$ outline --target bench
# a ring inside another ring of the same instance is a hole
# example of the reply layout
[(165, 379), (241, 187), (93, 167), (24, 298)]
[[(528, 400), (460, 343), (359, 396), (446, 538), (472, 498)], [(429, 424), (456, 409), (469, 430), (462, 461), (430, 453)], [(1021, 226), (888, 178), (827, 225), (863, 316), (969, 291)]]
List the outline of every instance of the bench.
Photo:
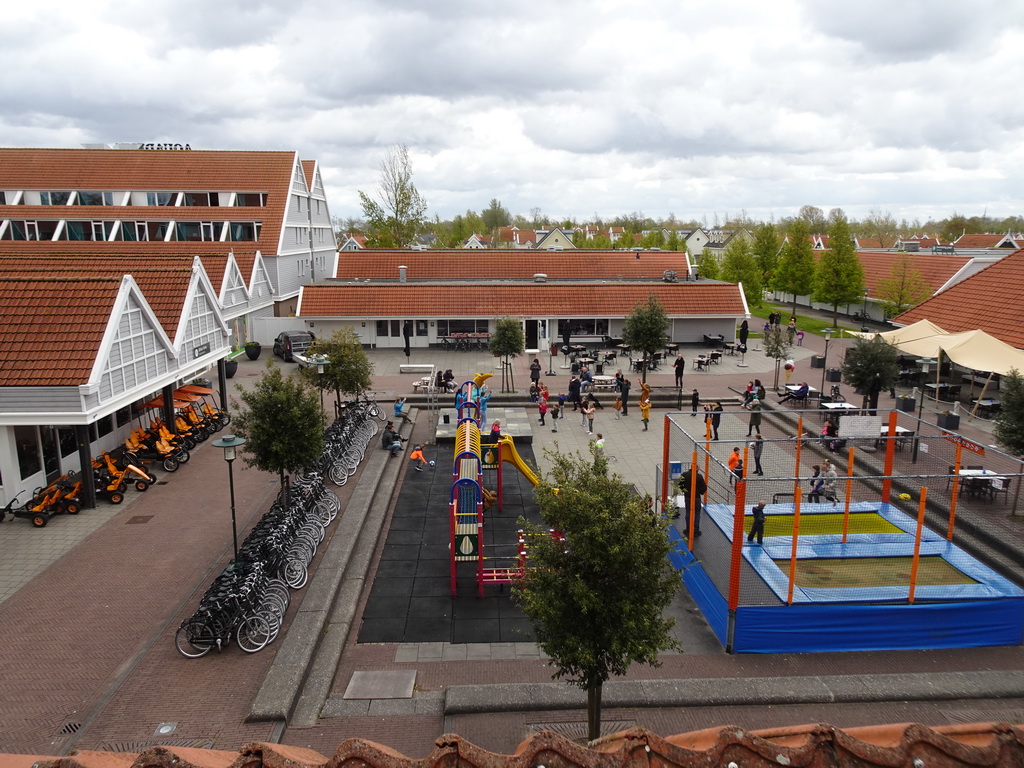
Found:
[(414, 382), (412, 385), (415, 393), (419, 393), (420, 391), (429, 392), (433, 391), (435, 388), (433, 380), (428, 377), (426, 379)]
[(409, 373), (434, 374), (435, 366), (431, 364), (399, 364), (400, 373), (404, 374)]

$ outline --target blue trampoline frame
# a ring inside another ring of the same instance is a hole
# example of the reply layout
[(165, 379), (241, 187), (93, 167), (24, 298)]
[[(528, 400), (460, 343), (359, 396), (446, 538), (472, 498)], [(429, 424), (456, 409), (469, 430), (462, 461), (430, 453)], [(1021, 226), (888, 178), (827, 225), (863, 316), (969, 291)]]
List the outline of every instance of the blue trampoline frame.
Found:
[[(794, 587), (793, 605), (739, 606), (731, 616), (726, 597), (720, 592), (674, 528), (669, 529), (674, 545), (671, 560), (711, 628), (729, 652), (799, 652), (927, 649), (1016, 645), (1024, 641), (1024, 590), (926, 527), (922, 533), (921, 555), (938, 555), (980, 583), (972, 585), (917, 586), (914, 603), (908, 603), (909, 587), (810, 589)], [(916, 521), (891, 504), (851, 503), (851, 512), (876, 512), (906, 533), (851, 534), (844, 545), (840, 535), (801, 536), (797, 553), (799, 558), (912, 556)], [(783, 602), (788, 592), (788, 576), (771, 559), (789, 559), (793, 537), (775, 537), (763, 547), (744, 544), (743, 557)], [(710, 505), (703, 511), (732, 542), (733, 507), (726, 505)], [(801, 504), (801, 515), (838, 512), (830, 503)], [(766, 513), (793, 515), (792, 504), (768, 505)]]

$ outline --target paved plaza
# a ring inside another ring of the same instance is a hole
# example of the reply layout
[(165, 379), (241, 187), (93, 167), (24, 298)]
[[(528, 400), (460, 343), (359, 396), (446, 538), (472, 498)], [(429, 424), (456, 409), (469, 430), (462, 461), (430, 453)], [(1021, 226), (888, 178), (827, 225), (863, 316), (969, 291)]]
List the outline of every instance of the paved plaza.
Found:
[[(405, 611), (401, 641), (382, 633), (373, 591), (412, 589), (419, 567), (434, 568), (411, 536), (388, 539), (394, 531), (438, 529), (428, 514), (411, 522), (417, 492), (437, 515), (440, 495), (429, 501), (442, 461), (432, 477), (414, 473), (406, 460), (388, 461), (373, 442), (361, 469), (338, 493), (345, 508), (314, 559), (309, 586), (297, 593), (287, 619), (294, 632), (257, 655), (235, 649), (187, 660), (174, 650), (173, 632), (232, 554), (225, 465), (219, 450), (203, 444), (176, 474), (161, 473), (159, 483), (144, 494), (131, 491), (125, 503), (55, 518), (41, 530), (20, 519), (0, 526), (0, 753), (63, 754), (72, 749), (136, 750), (157, 744), (235, 749), (248, 741), (277, 740), (331, 754), (341, 739), (358, 736), (422, 757), (443, 732), (456, 732), (488, 750), (508, 752), (538, 727), (576, 735), (585, 716), (582, 693), (552, 680), (550, 663), (524, 633), (501, 634), (502, 604), (483, 605), (470, 593), (451, 600), (392, 600)], [(931, 724), (985, 720), (1024, 721), (1024, 657), (1019, 647), (936, 651), (832, 654), (727, 655), (682, 589), (671, 609), (683, 653), (665, 654), (659, 668), (636, 667), (606, 688), (605, 722), (613, 729), (638, 724), (665, 735), (723, 724), (757, 727), (828, 721), (839, 726), (914, 720)], [(622, 419), (608, 406), (597, 415), (594, 431), (604, 435), (612, 469), (644, 493), (655, 493), (655, 467), (662, 460), (663, 408), (656, 409), (646, 433), (635, 407)], [(748, 380), (758, 376), (771, 388), (774, 362), (753, 350), (744, 357), (727, 355), (707, 372), (692, 370), (693, 347), (681, 350), (688, 361), (683, 387), (699, 389), (703, 401), (736, 397)], [(544, 472), (549, 451), (587, 451), (591, 437), (571, 409), (554, 430), (529, 411), (516, 418), (530, 426), (529, 451)], [(234, 469), (240, 536), (266, 511), (277, 490), (277, 479), (237, 463)], [(461, 381), (480, 371), (493, 372), (492, 389), (500, 389), (499, 371), (486, 353), (413, 350), (410, 362), (452, 368)], [(372, 351), (377, 396), (383, 403), (412, 392), (413, 375), (401, 374), (402, 350)], [(451, 454), (433, 444), (440, 414), (417, 405), (409, 435), (439, 457)], [(273, 700), (294, 684), (295, 705), (289, 725), (254, 718), (254, 707)], [(301, 669), (286, 668), (313, 613), (329, 616)], [(447, 640), (404, 634), (418, 611), (434, 625), (447, 608), (451, 616)], [(823, 340), (811, 337), (793, 351), (797, 380), (813, 377), (808, 358), (823, 351)], [(1017, 521), (994, 509), (991, 523), (1002, 535), (1024, 543)], [(565, 391), (569, 371), (542, 355), (551, 391)], [(233, 385), (256, 382), (266, 361), (241, 360)], [(990, 423), (964, 419), (960, 430), (974, 441), (992, 443)], [(746, 422), (733, 416), (723, 420), (722, 444), (744, 439)], [(767, 437), (785, 437), (793, 427), (768, 413), (763, 431)], [(518, 358), (513, 371), (517, 390), (529, 386), (527, 358)], [(648, 374), (654, 387), (673, 387), (672, 368)], [(339, 552), (362, 566), (334, 577)], [(841, 355), (843, 342), (832, 340), (829, 361)], [(322, 590), (328, 577), (338, 579), (335, 591)], [(961, 692), (954, 697), (927, 693), (939, 689)], [(355, 523), (355, 509), (365, 510), (365, 522)], [(499, 633), (486, 634), (497, 614)], [(853, 695), (851, 684), (872, 695)]]

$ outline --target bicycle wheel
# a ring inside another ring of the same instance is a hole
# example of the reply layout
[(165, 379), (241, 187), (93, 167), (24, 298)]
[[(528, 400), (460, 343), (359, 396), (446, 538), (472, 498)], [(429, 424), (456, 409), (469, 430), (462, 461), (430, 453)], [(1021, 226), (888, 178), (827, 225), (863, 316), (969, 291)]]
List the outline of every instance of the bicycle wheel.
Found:
[(254, 653), (265, 647), (270, 640), (272, 632), (269, 622), (264, 618), (258, 615), (249, 615), (243, 619), (236, 633), (236, 639), (240, 648), (247, 653)]
[(165, 471), (172, 472), (176, 472), (180, 465), (180, 462), (174, 456), (168, 456), (163, 459), (162, 464)]
[(285, 563), (283, 570), (283, 575), (288, 586), (294, 589), (301, 589), (305, 584), (308, 578), (308, 572), (305, 564), (294, 560), (290, 560)]
[(180, 626), (175, 635), (175, 645), (180, 654), (188, 658), (199, 658), (209, 653), (213, 646), (213, 642), (207, 642), (214, 636), (207, 623), (191, 618)]

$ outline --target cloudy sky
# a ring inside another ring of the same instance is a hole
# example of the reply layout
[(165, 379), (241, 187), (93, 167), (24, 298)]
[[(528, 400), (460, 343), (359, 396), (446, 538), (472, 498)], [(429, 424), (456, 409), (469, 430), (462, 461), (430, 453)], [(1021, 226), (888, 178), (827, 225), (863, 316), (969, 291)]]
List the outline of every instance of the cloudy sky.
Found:
[(500, 200), (511, 212), (588, 219), (631, 213), (712, 221), (741, 211), (761, 219), (794, 215), (802, 204), (842, 208), (857, 219), (875, 207), (911, 221), (951, 215), (1024, 215), (1024, 98), (1024, 3), (993, 0), (520, 0), (514, 3), (497, 0), (147, 0), (52, 0), (46, 3), (6, 3), (0, 36), (5, 62), (0, 79), (0, 146), (74, 147), (96, 142), (145, 141), (187, 142), (194, 149), (286, 149), (322, 163), (333, 216), (360, 216), (357, 190), (373, 192), (387, 147), (402, 143), (409, 147), (415, 182), (433, 214), (444, 218)]

